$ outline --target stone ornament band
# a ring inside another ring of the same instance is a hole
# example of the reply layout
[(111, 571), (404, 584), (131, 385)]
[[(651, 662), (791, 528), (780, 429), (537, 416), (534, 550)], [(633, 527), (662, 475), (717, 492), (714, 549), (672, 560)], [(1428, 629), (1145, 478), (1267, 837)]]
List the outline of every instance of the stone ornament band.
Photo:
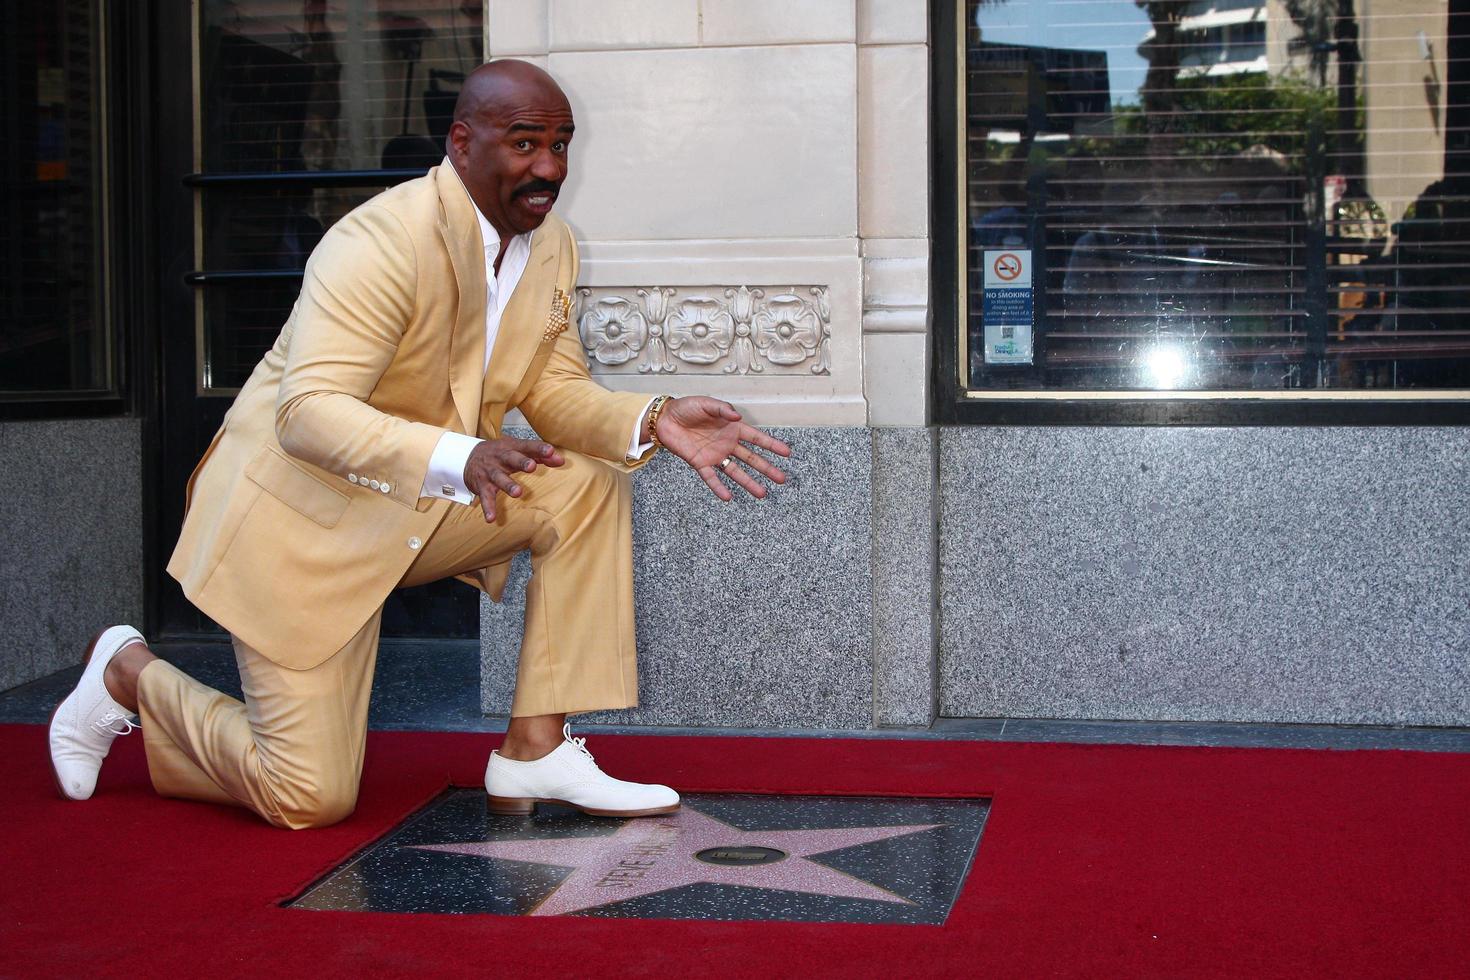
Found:
[(602, 373), (685, 373), (739, 375), (762, 374), (830, 376), (831, 319), (829, 288), (824, 285), (754, 287), (744, 285), (683, 287), (582, 287), (577, 290), (576, 319), (583, 346)]

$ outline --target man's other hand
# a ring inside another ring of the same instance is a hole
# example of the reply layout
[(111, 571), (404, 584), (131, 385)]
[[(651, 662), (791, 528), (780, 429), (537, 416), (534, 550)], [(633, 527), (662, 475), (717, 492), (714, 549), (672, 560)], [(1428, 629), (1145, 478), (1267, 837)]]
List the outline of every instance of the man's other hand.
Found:
[(733, 499), (731, 491), (720, 477), (725, 476), (756, 498), (764, 498), (768, 492), (765, 485), (754, 478), (752, 471), (777, 484), (785, 483), (786, 474), (756, 450), (761, 449), (786, 458), (792, 454), (787, 444), (743, 422), (740, 413), (729, 403), (706, 396), (690, 396), (671, 400), (659, 416), (657, 435), (663, 446), (693, 467), (716, 496), (725, 501)]
[(479, 498), (487, 523), (494, 523), (497, 515), (497, 496), (501, 491), (512, 497), (520, 497), (524, 490), (512, 477), (511, 473), (531, 473), (540, 465), (559, 467), (566, 461), (549, 443), (504, 437), (482, 441), (471, 453), (464, 468), (464, 486)]

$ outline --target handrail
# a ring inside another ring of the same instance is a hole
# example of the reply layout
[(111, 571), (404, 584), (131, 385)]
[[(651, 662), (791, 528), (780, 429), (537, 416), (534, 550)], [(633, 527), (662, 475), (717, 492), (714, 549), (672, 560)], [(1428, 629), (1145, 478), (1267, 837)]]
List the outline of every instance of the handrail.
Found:
[(209, 271), (197, 270), (186, 273), (183, 277), (185, 284), (197, 287), (227, 285), (243, 282), (299, 279), (303, 277), (304, 270), (299, 269), (289, 270), (223, 270)]

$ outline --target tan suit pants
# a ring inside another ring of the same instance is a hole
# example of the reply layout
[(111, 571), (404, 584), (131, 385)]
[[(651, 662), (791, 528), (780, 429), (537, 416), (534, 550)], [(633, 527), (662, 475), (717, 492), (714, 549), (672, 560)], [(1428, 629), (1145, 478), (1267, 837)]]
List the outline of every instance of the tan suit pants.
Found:
[[(517, 476), (525, 491), (518, 500), (501, 495), (498, 522), (487, 526), (479, 504), (453, 507), (399, 584), (411, 586), (472, 572), (529, 547), (533, 562), (512, 715), (525, 716), (621, 708), (636, 704), (630, 485), (628, 475), (600, 461), (565, 451), (566, 465)], [(293, 828), (328, 825), (350, 815), (356, 803), (381, 615), (380, 609), (341, 650), (315, 668), (294, 671), (234, 638), (244, 703), (204, 686), (162, 660), (150, 664), (139, 677), (139, 705), (152, 783), (161, 795), (247, 806), (275, 825)]]

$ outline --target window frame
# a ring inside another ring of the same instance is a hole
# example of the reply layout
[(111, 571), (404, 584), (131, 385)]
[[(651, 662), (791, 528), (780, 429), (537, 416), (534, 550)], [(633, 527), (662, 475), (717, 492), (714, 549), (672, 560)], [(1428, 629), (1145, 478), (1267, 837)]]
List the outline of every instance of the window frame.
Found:
[(966, 122), (960, 93), (966, 0), (930, 0), (930, 198), (931, 422), (935, 424), (1027, 425), (1337, 426), (1352, 425), (1470, 425), (1470, 388), (1450, 390), (1313, 390), (1282, 392), (1220, 390), (1139, 392), (1093, 391), (1063, 389), (978, 392), (960, 386), (959, 341), (969, 299), (962, 211)]

